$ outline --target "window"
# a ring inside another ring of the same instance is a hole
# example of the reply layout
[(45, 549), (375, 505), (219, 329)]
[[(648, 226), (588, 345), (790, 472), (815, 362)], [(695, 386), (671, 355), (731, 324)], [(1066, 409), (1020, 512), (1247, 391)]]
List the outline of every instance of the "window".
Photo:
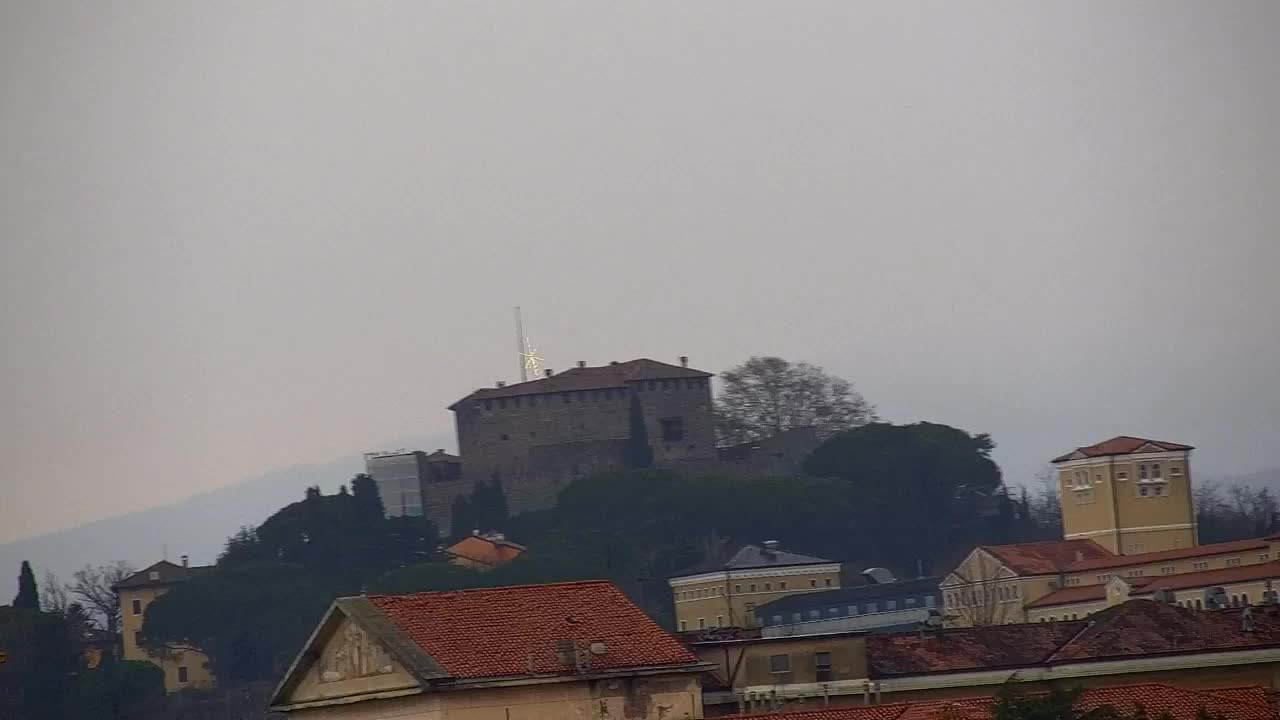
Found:
[(537, 396), (533, 395), (528, 397), (528, 402), (530, 407), (533, 407), (537, 405)]
[(142, 614), (142, 605), (140, 599), (133, 599), (131, 602), (132, 613), (135, 615), (139, 615)]
[(1198, 561), (1193, 563), (1193, 570), (1204, 570), (1208, 569), (1208, 561)]
[(1168, 575), (1175, 574), (1176, 570), (1176, 567), (1171, 565), (1161, 566), (1161, 574)]
[(817, 583), (816, 579), (810, 579), (810, 586), (812, 587), (816, 587)]
[(1066, 583), (1068, 585), (1078, 585), (1081, 583), (1081, 579), (1078, 577), (1070, 577), (1072, 578), (1067, 578)]
[(1198, 611), (1199, 610), (1203, 609), (1203, 605), (1201, 599), (1196, 599), (1195, 602), (1195, 607)]
[(160, 573), (154, 570), (149, 572), (149, 579), (152, 581), (158, 581), (160, 578)]
[(185, 666), (180, 666), (177, 668), (178, 682), (181, 683), (188, 683), (188, 668)]
[(904, 607), (910, 608), (916, 605), (916, 598), (906, 598), (904, 602)]
[(571, 394), (567, 392), (563, 392), (565, 393), (561, 393), (562, 397), (563, 403), (568, 404), (572, 402), (571, 398)]
[(808, 614), (811, 620), (815, 620), (820, 619), (820, 611), (816, 610), (810, 610)]
[(1051, 615), (1047, 617), (1050, 622), (1055, 622), (1056, 620), (1056, 616), (1052, 615)]
[(897, 600), (887, 600), (885, 606), (886, 604), (886, 611), (891, 611), (897, 609)]
[(1246, 606), (1250, 605), (1249, 597), (1247, 593), (1242, 593), (1241, 596), (1242, 605)]
[(767, 592), (772, 590), (772, 583), (767, 582), (764, 584), (764, 588)]
[(924, 598), (926, 608), (935, 608), (936, 604), (935, 596), (929, 595)]
[(698, 618), (698, 628), (701, 629), (706, 629), (706, 625), (705, 618)]
[(757, 584), (753, 583), (749, 585), (749, 592), (754, 593), (757, 591)]
[(1120, 481), (1127, 481), (1127, 472), (1116, 472), (1116, 479)]
[(687, 622), (684, 620), (680, 620), (678, 626), (679, 626), (679, 630), (683, 632), (687, 630)]
[(779, 584), (779, 589), (782, 590), (786, 590), (787, 588), (787, 582), (785, 581), (780, 581)]
[(796, 612), (792, 613), (791, 620), (793, 622), (800, 622), (804, 619), (801, 613)]
[(1241, 563), (1241, 559), (1237, 557), (1238, 558), (1228, 558), (1225, 562), (1227, 567), (1239, 566)]
[[(724, 627), (723, 617), (722, 615), (717, 615), (716, 620), (716, 627)], [(780, 622), (781, 620), (781, 616), (775, 616), (775, 621)]]
[(850, 605), (846, 608), (848, 616), (854, 616), (858, 614), (858, 605)]
[(1172, 466), (1170, 469), (1170, 475), (1176, 477), (1181, 476), (1182, 472), (1180, 466)]
[(1098, 574), (1096, 579), (1100, 582), (1106, 582), (1110, 580), (1111, 574)]
[(740, 593), (742, 592), (742, 588), (741, 584), (735, 584), (734, 587), (734, 592), (736, 593)]
[(1151, 466), (1151, 479), (1159, 479), (1162, 477), (1161, 472), (1161, 466), (1157, 463)]
[(134, 639), (134, 645), (137, 647), (142, 647), (143, 644), (142, 641), (141, 631), (135, 631), (133, 635)]
[(830, 681), (832, 678), (831, 653), (827, 652), (817, 652), (814, 656), (816, 680), (818, 682)]
[(1265, 562), (1270, 560), (1270, 553), (1263, 553), (1259, 555), (1259, 561)]
[(776, 625), (782, 624), (783, 620), (783, 616), (779, 614), (776, 614), (772, 616), (771, 622)]
[(1138, 487), (1138, 495), (1141, 497), (1149, 497), (1150, 486), (1143, 485)]
[(780, 654), (769, 656), (770, 672), (777, 674), (790, 672), (790, 656), (787, 654)]
[(832, 587), (833, 581), (831, 578), (826, 578), (824, 581), (825, 586), (828, 587)]
[(1148, 472), (1147, 465), (1141, 463), (1138, 467), (1138, 480), (1148, 480)]
[(506, 441), (510, 439), (509, 434), (505, 433), (501, 434), (501, 440)]
[(1136, 569), (1132, 569), (1127, 572), (1128, 577), (1139, 577), (1143, 576), (1144, 569), (1138, 568)]
[(866, 604), (867, 609), (867, 613), (874, 613), (878, 612), (878, 607), (877, 603), (870, 602)]
[(831, 617), (837, 617), (840, 613), (840, 608), (833, 606), (827, 609), (827, 614)]
[(660, 419), (662, 431), (663, 442), (674, 442), (683, 440), (685, 436), (683, 421), (683, 417), (669, 417)]
[(1092, 489), (1077, 489), (1073, 494), (1075, 504), (1079, 505), (1095, 503), (1096, 499)]

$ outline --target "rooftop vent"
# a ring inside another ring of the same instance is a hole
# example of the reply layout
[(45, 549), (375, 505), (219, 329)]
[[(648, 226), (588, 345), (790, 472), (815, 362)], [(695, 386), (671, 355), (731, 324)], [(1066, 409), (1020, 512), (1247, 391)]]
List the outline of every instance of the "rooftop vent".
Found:
[(776, 553), (779, 548), (779, 542), (776, 540), (766, 540), (762, 542), (762, 546), (765, 552), (770, 553)]
[(687, 368), (689, 360), (688, 356), (680, 356), (679, 360), (680, 360), (681, 367)]
[(499, 388), (503, 388), (507, 385), (505, 381), (496, 381), (496, 387)]
[(577, 361), (577, 367), (580, 368), (585, 368), (586, 366), (586, 361), (582, 360), (578, 360), (580, 361)]
[(189, 567), (189, 556), (184, 554), (180, 558), (182, 567)]
[(888, 569), (881, 567), (873, 567), (863, 570), (862, 574), (869, 584), (875, 584), (879, 585), (888, 584), (896, 582), (896, 578)]
[(554, 372), (552, 368), (546, 368), (545, 370), (544, 368), (544, 373), (545, 377), (549, 378), (553, 376)]

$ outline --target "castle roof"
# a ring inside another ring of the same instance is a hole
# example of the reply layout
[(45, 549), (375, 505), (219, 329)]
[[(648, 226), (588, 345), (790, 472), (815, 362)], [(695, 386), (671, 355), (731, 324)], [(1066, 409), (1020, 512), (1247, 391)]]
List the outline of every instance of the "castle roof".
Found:
[(1116, 456), (1175, 451), (1186, 451), (1193, 450), (1192, 446), (1164, 441), (1160, 441), (1128, 436), (1118, 436), (1093, 445), (1082, 447), (1053, 459), (1052, 463), (1057, 463), (1088, 458)]
[(826, 564), (831, 564), (837, 561), (753, 545), (746, 545), (739, 550), (727, 561), (723, 563), (711, 562), (692, 567), (670, 577), (674, 579), (720, 571)]
[(479, 389), (451, 405), (448, 409), (455, 409), (465, 401), (515, 397), (547, 393), (614, 388), (626, 388), (631, 383), (648, 380), (666, 380), (692, 378), (709, 378), (713, 374), (691, 368), (664, 363), (645, 358), (601, 366), (576, 367), (551, 376), (500, 387)]
[(1062, 572), (1079, 563), (1094, 560), (1106, 560), (1115, 556), (1093, 540), (1083, 539), (1068, 540), (1046, 541), (994, 546), (980, 546), (980, 548), (995, 557), (1003, 564), (1020, 575), (1051, 574)]

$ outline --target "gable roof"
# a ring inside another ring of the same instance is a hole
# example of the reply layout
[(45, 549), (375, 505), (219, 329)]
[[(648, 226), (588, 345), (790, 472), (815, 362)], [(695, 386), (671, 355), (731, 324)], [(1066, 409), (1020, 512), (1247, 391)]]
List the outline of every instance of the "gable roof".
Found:
[(458, 679), (540, 675), (570, 675), (576, 673), (558, 657), (558, 642), (571, 640), (579, 644), (604, 643), (604, 654), (586, 653), (592, 671), (695, 665), (699, 662), (691, 652), (658, 626), (613, 585), (602, 580), (548, 584), (395, 595), (370, 595), (367, 601), (391, 622), (392, 626), (436, 661), (452, 677)]
[(1115, 456), (1155, 452), (1178, 451), (1186, 451), (1193, 450), (1193, 446), (1164, 441), (1159, 441), (1130, 436), (1117, 436), (1093, 445), (1078, 448), (1073, 451), (1055, 458), (1051, 462), (1058, 463), (1081, 458)]
[(1036, 542), (994, 546), (978, 546), (983, 550), (990, 554), (1007, 567), (1021, 575), (1056, 574), (1066, 570), (1075, 563), (1116, 557), (1110, 551), (1093, 541), (1085, 539)]
[(685, 577), (720, 571), (825, 564), (832, 564), (838, 561), (775, 549), (771, 550), (754, 544), (748, 544), (739, 549), (728, 561), (722, 563), (714, 562), (705, 563), (683, 570), (669, 577), (674, 580)]
[(877, 677), (1020, 668), (1062, 663), (1280, 647), (1280, 606), (1253, 606), (1253, 631), (1241, 631), (1241, 609), (1198, 611), (1136, 598), (1093, 614), (1087, 621), (1082, 620), (951, 629), (928, 634), (902, 633), (869, 636), (866, 642), (870, 676)]
[(1113, 555), (1109, 553), (1105, 556), (1097, 558), (1089, 558), (1072, 564), (1066, 569), (1071, 572), (1134, 566), (1165, 561), (1253, 550), (1267, 550), (1271, 546), (1267, 538), (1255, 538), (1146, 553), (1127, 555)]
[(600, 366), (576, 367), (551, 376), (495, 388), (481, 388), (452, 404), (448, 409), (455, 409), (465, 401), (512, 397), (546, 393), (609, 388), (625, 388), (630, 383), (643, 380), (658, 380), (692, 378), (709, 378), (713, 374), (691, 368), (668, 364), (646, 358)]
[(1055, 591), (1026, 604), (1025, 607), (1029, 609), (1062, 605), (1068, 605), (1092, 601), (1106, 600), (1106, 591), (1107, 585), (1102, 582), (1089, 585), (1066, 587)]
[[(1082, 714), (1094, 709), (1109, 706), (1126, 713), (1142, 709), (1147, 717), (1156, 717), (1167, 713), (1172, 720), (1198, 720), (1201, 708), (1226, 720), (1273, 720), (1276, 714), (1267, 702), (1267, 690), (1261, 687), (1233, 688), (1229, 692), (1211, 690), (1199, 691), (1152, 683), (1084, 689), (1074, 704), (1075, 709)], [(946, 700), (856, 706), (808, 711), (737, 715), (729, 716), (728, 720), (746, 720), (750, 718), (776, 718), (780, 720), (950, 720), (957, 719), (990, 720), (996, 699), (989, 696)]]
[(498, 537), (487, 535), (473, 534), (444, 549), (447, 554), (454, 557), (494, 567), (504, 564), (514, 559), (524, 552), (525, 547)]
[[(1151, 582), (1144, 588), (1144, 592), (1155, 592), (1161, 590), (1180, 590), (1229, 584), (1233, 583), (1272, 579), (1280, 579), (1280, 561), (1260, 563), (1151, 578)], [(1254, 598), (1256, 602), (1263, 598)]]
[[(184, 566), (162, 560), (125, 578), (115, 585), (115, 589), (123, 589), (162, 586), (185, 581), (210, 570), (213, 566)], [(158, 574), (154, 580), (151, 576), (153, 572)]]

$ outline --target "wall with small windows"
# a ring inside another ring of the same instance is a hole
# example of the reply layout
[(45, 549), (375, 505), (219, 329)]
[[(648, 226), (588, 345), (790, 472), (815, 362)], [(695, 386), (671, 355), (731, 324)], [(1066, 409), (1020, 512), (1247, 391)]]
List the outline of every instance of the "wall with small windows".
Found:
[(677, 631), (690, 631), (718, 627), (754, 627), (760, 623), (756, 616), (757, 607), (778, 599), (800, 593), (816, 592), (840, 588), (840, 565), (832, 564), (737, 570), (728, 573), (720, 572), (671, 580)]
[(690, 647), (700, 660), (714, 664), (713, 677), (721, 687), (739, 690), (752, 687), (788, 684), (803, 684), (867, 678), (865, 637), (860, 635), (837, 634), (799, 637), (692, 643)]
[(202, 653), (192, 650), (175, 650), (162, 657), (150, 655), (138, 643), (138, 634), (142, 628), (146, 608), (154, 599), (166, 593), (169, 588), (163, 586), (120, 588), (122, 658), (126, 660), (150, 662), (160, 667), (164, 675), (164, 683), (167, 693), (190, 688), (206, 688), (214, 686), (214, 679), (207, 666), (208, 658)]
[(1116, 554), (1135, 554), (1191, 547), (1197, 544), (1191, 495), (1191, 478), (1188, 452), (1163, 452), (1073, 460), (1057, 464), (1057, 477), (1062, 499), (1064, 537), (1068, 539), (1091, 539)]

